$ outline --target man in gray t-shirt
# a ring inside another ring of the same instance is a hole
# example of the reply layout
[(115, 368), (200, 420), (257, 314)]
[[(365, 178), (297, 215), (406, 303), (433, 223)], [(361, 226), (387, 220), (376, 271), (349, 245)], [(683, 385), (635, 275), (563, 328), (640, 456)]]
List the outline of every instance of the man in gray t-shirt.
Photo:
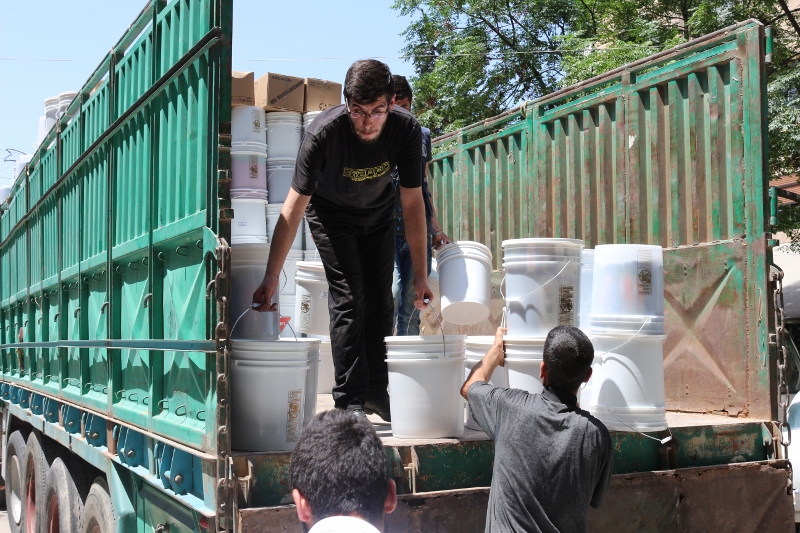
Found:
[(594, 353), (591, 342), (579, 328), (560, 326), (550, 331), (546, 340), (540, 374), (545, 390), (540, 394), (531, 394), (523, 390), (499, 388), (488, 383), (494, 370), (505, 362), (503, 339), (504, 328), (498, 329), (493, 347), (474, 368), (460, 392), (467, 399), (474, 419), (495, 442), (495, 459), (487, 515), (486, 532), (548, 532), (561, 533), (586, 532), (589, 506), (598, 508), (610, 487), (613, 461), (611, 440), (607, 429), (601, 422), (579, 407), (576, 398), (580, 385), (589, 380)]

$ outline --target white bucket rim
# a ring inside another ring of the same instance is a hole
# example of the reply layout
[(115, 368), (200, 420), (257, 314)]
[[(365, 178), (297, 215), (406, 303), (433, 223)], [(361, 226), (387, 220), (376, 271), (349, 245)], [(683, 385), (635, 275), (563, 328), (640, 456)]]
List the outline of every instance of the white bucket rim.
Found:
[[(320, 261), (308, 261), (302, 260), (297, 262), (297, 274), (314, 272), (315, 273), (320, 272), (324, 274), (325, 271), (323, 263)], [(304, 250), (299, 252), (305, 252)]]
[(503, 256), (503, 266), (511, 265), (530, 264), (553, 263), (566, 263), (570, 262), (583, 267), (584, 263), (580, 260), (580, 255), (570, 256), (544, 256), (529, 255), (525, 256), (511, 257)]
[(250, 360), (232, 359), (233, 366), (248, 367), (288, 368), (297, 369), (310, 369), (309, 361), (305, 359), (291, 360)]
[(541, 246), (547, 246), (555, 244), (570, 247), (578, 247), (583, 248), (586, 242), (580, 239), (562, 238), (523, 238), (521, 239), (511, 239), (502, 241), (501, 246), (503, 249), (526, 248)]
[[(295, 259), (303, 257), (303, 250), (292, 249), (291, 248), (287, 254), (287, 259), (290, 258)], [(298, 263), (300, 262), (299, 260)]]
[(464, 357), (437, 357), (433, 358), (404, 359), (401, 358), (385, 359), (385, 362), (390, 363), (404, 363), (427, 362), (444, 362), (463, 361), (467, 359)]
[(266, 201), (262, 199), (248, 198), (235, 198), (237, 199), (232, 199), (232, 202), (243, 203), (251, 203), (255, 204), (257, 203), (265, 205), (263, 206), (267, 206), (269, 205)]
[[(278, 347), (278, 345), (284, 345), (288, 343), (276, 340), (271, 341), (257, 340), (231, 340), (231, 350), (249, 349), (261, 345), (271, 346), (275, 348), (274, 352), (271, 350), (268, 352), (272, 353), (285, 350), (285, 346)], [(298, 351), (307, 350), (307, 347), (302, 345), (303, 341), (300, 339), (293, 341), (295, 345), (294, 351)]]
[(267, 157), (266, 164), (267, 168), (275, 169), (290, 168), (294, 168), (296, 164), (296, 158), (271, 158)]
[(237, 235), (231, 237), (231, 245), (254, 244), (269, 244), (269, 241), (267, 237), (258, 236), (250, 235)]
[(520, 357), (505, 357), (503, 362), (510, 362), (514, 363), (521, 362), (530, 362), (537, 361), (541, 363), (543, 360), (542, 356), (537, 358), (535, 357), (528, 358)]
[(274, 120), (287, 117), (290, 118), (294, 117), (298, 117), (298, 118), (302, 117), (303, 113), (295, 111), (265, 111), (266, 120), (270, 120), (271, 117)]
[(232, 144), (230, 153), (231, 157), (238, 156), (248, 156), (246, 157), (255, 156), (261, 158), (267, 159), (266, 143), (264, 146), (266, 147), (264, 151), (250, 149), (251, 146), (234, 147), (234, 144)]
[(436, 252), (437, 267), (437, 271), (440, 270), (441, 265), (449, 259), (456, 257), (467, 257), (479, 260), (489, 265), (490, 269), (493, 257), (490, 249), (481, 243), (474, 241), (456, 241), (445, 245)]
[[(590, 332), (587, 334), (591, 340), (598, 339), (615, 339), (625, 341), (630, 340), (634, 337), (643, 339), (660, 340), (666, 339), (666, 334), (660, 334), (640, 333), (636, 336), (636, 331), (615, 333), (603, 332)], [(609, 353), (617, 353), (615, 352), (603, 351), (595, 347), (595, 352), (599, 351), (604, 354)]]
[[(442, 340), (442, 335), (427, 335), (423, 336), (388, 336), (383, 339), (386, 344), (401, 345), (427, 344), (438, 341), (441, 346)], [(461, 341), (462, 343), (466, 341), (466, 335), (445, 335), (444, 340), (445, 344), (453, 343)]]

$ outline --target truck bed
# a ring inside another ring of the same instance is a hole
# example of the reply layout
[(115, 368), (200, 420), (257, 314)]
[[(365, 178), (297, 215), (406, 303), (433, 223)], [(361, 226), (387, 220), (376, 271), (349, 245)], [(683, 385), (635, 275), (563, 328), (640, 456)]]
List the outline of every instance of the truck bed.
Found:
[[(612, 488), (603, 507), (590, 512), (590, 531), (702, 531), (713, 525), (715, 531), (793, 531), (794, 517), (792, 498), (787, 492), (787, 462), (776, 458), (773, 444), (774, 424), (767, 420), (721, 416), (716, 414), (668, 412), (667, 418), (675, 443), (664, 445), (633, 432), (612, 432), (615, 449), (615, 462)], [(397, 510), (387, 517), (386, 532), (483, 532), (493, 458), (493, 444), (483, 432), (468, 430), (458, 439), (400, 439), (392, 436), (390, 425), (373, 414), (368, 418), (373, 422), (386, 448), (387, 456), (400, 496)], [(234, 466), (240, 478), (249, 481), (239, 485), (238, 532), (300, 531), (287, 483), (290, 453), (256, 453), (234, 452)], [(319, 395), (318, 412), (334, 407), (330, 395)]]

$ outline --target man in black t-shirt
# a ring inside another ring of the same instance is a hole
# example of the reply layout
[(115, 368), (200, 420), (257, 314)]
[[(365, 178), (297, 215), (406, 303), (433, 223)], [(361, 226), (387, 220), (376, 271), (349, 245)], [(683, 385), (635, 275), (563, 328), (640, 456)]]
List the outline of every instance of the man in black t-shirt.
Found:
[(384, 338), (392, 334), (393, 302), (391, 288), (394, 262), (395, 226), (394, 222), (395, 194), (392, 184), (392, 169), (397, 167), (408, 241), (415, 273), (416, 306), (422, 310), (432, 295), (427, 283), (425, 208), (421, 190), (421, 132), (419, 123), (410, 113), (394, 105), (394, 85), (389, 67), (375, 59), (355, 62), (347, 71), (344, 86), (345, 104), (325, 110), (314, 120), (306, 132), (298, 155), (292, 186), (275, 229), (265, 277), (253, 297), (259, 311), (275, 310), (276, 306), (268, 304), (278, 287), (279, 275), (304, 212), (326, 272), (329, 288), (330, 333), (336, 381), (333, 393), (336, 407), (353, 411), (358, 415), (377, 413), (385, 420), (390, 420), (387, 371)]

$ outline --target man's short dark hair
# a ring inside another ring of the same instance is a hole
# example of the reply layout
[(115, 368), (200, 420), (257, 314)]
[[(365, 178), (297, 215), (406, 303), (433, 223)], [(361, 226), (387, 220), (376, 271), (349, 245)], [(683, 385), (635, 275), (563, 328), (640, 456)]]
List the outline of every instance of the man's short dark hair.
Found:
[(395, 96), (397, 100), (402, 100), (407, 99), (411, 101), (413, 97), (412, 89), (408, 81), (405, 76), (397, 75), (393, 75), (394, 82), (394, 86)]
[(586, 377), (594, 359), (594, 349), (590, 340), (580, 329), (570, 326), (558, 326), (549, 332), (545, 341), (543, 353), (543, 359), (546, 366), (548, 379), (552, 387), (566, 391), (573, 391), (579, 387)]
[(382, 443), (370, 422), (344, 410), (334, 409), (316, 415), (305, 428), (292, 456), (289, 469), (291, 487), (298, 490), (302, 496), (308, 500), (314, 520), (318, 521), (328, 517), (355, 514), (372, 523), (382, 520), (389, 482), (387, 462)]
[(393, 77), (388, 66), (380, 61), (370, 59), (357, 61), (351, 65), (346, 74), (344, 86), (344, 95), (347, 100), (361, 104), (370, 104), (385, 96), (389, 101), (395, 93)]

